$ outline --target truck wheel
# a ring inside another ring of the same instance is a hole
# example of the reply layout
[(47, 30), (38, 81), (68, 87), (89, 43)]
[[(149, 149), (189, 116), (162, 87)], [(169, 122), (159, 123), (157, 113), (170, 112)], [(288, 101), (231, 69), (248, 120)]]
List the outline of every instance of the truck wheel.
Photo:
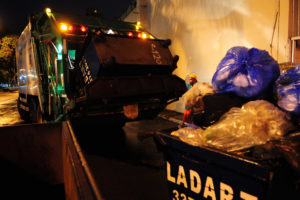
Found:
[(42, 118), (42, 114), (39, 104), (36, 100), (32, 99), (31, 99), (29, 107), (29, 118), (32, 123), (42, 123), (43, 119)]

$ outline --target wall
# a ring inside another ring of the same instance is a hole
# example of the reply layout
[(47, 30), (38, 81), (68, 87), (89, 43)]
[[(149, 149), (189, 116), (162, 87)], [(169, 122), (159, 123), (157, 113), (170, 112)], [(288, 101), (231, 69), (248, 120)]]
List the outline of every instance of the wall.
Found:
[[(180, 58), (178, 64), (178, 68), (173, 72), (185, 80), (187, 74), (195, 72), (200, 82), (210, 82), (218, 64), (225, 55), (228, 49), (234, 46), (239, 46), (254, 47), (266, 50), (279, 62), (285, 62), (289, 61), (288, 19), (289, 1), (285, 0), (185, 0), (148, 0), (147, 8), (148, 22), (147, 26), (149, 31), (158, 38), (164, 39), (168, 38), (172, 40), (172, 44), (170, 47), (172, 54), (177, 54)], [(169, 109), (174, 109), (182, 112), (184, 107), (182, 100), (170, 106)]]

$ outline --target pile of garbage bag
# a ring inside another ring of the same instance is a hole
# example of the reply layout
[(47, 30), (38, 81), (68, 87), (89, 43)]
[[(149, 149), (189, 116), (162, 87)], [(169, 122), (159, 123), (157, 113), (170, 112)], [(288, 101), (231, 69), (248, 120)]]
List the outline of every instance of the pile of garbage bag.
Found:
[[(296, 174), (300, 175), (300, 132), (296, 132), (286, 136), (279, 140), (275, 140), (268, 142), (264, 144), (254, 146), (244, 151), (238, 152), (246, 157), (250, 157), (254, 159), (262, 162), (267, 165), (280, 165), (284, 161), (289, 164), (290, 168), (292, 168)], [(275, 162), (273, 161), (278, 162), (278, 160), (281, 160), (281, 163), (273, 163)]]
[(221, 116), (227, 112), (233, 107), (240, 107), (245, 103), (247, 102), (247, 99), (229, 93), (219, 94), (221, 93), (217, 93), (213, 94), (208, 94), (204, 96), (202, 96), (201, 101), (201, 109), (198, 108), (196, 109), (193, 107), (193, 123), (203, 128), (205, 128), (213, 124), (218, 121)]
[(269, 55), (267, 51), (254, 48), (249, 49), (245, 47), (234, 47), (229, 49), (225, 57), (221, 61), (212, 79), (212, 83), (214, 90), (218, 93), (224, 93), (231, 92), (239, 96), (249, 98), (264, 96), (267, 91), (278, 77), (280, 73), (279, 67), (277, 62)]
[(189, 107), (192, 107), (197, 110), (200, 109), (200, 110), (203, 109), (204, 105), (202, 99), (205, 95), (210, 94), (214, 94), (214, 91), (211, 85), (207, 83), (203, 82), (204, 83), (197, 83), (199, 82), (195, 83), (191, 89), (190, 89), (182, 96), (185, 104), (186, 105)]
[(298, 65), (286, 72), (280, 75), (280, 76), (276, 81), (276, 88), (275, 86), (276, 93), (277, 103), (279, 107), (293, 115), (299, 115), (300, 113), (300, 65)]
[(196, 146), (206, 145), (211, 146), (228, 151), (236, 151), (251, 147), (251, 146), (263, 144), (267, 141), (279, 139), (295, 128), (293, 123), (289, 120), (289, 116), (284, 112), (267, 101), (263, 100), (258, 100), (254, 101), (251, 101), (245, 104), (241, 108), (235, 107), (232, 108), (221, 117), (219, 121), (205, 129), (200, 128), (184, 127), (170, 134), (178, 137), (183, 141), (189, 144)]
[(273, 141), (281, 140), (291, 133), (299, 130), (299, 124), (295, 123), (295, 119), (300, 115), (300, 80), (300, 66), (289, 67), (289, 69), (281, 70), (278, 63), (266, 51), (253, 48), (249, 49), (245, 47), (232, 47), (218, 65), (215, 73), (213, 76), (211, 85), (207, 83), (197, 83), (183, 95), (184, 103), (193, 109), (193, 127), (189, 124), (173, 132), (172, 135), (179, 137), (181, 140), (195, 146), (212, 146), (227, 151), (241, 151)]

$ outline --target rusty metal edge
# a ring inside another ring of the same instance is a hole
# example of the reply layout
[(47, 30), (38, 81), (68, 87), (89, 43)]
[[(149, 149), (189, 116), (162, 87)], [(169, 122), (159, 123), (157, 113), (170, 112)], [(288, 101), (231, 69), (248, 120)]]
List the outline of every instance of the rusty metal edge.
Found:
[(75, 147), (79, 157), (82, 164), (82, 166), (84, 170), (91, 185), (91, 187), (97, 200), (104, 200), (104, 199), (100, 193), (98, 186), (95, 180), (93, 175), (92, 174), (87, 162), (83, 154), (80, 146), (78, 143), (78, 141), (74, 133), (70, 122), (68, 121), (66, 121), (67, 128), (69, 129), (71, 137), (72, 137), (73, 143)]

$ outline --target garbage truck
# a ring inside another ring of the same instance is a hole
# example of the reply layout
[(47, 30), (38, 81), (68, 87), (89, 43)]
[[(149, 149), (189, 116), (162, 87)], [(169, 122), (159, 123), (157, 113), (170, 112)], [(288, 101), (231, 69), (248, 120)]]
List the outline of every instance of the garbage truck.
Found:
[(152, 119), (170, 103), (177, 100), (186, 90), (185, 81), (172, 73), (176, 68), (179, 57), (170, 53), (169, 46), (172, 41), (157, 39), (143, 28), (139, 22), (131, 23), (103, 18), (95, 10), (88, 15), (81, 16), (52, 12), (49, 8), (44, 11), (30, 16), (28, 24), (20, 35), (16, 49), (16, 60), (19, 90), (18, 107), (21, 118), (28, 122), (59, 121), (67, 119), (90, 118), (103, 118), (122, 123), (131, 120)]

